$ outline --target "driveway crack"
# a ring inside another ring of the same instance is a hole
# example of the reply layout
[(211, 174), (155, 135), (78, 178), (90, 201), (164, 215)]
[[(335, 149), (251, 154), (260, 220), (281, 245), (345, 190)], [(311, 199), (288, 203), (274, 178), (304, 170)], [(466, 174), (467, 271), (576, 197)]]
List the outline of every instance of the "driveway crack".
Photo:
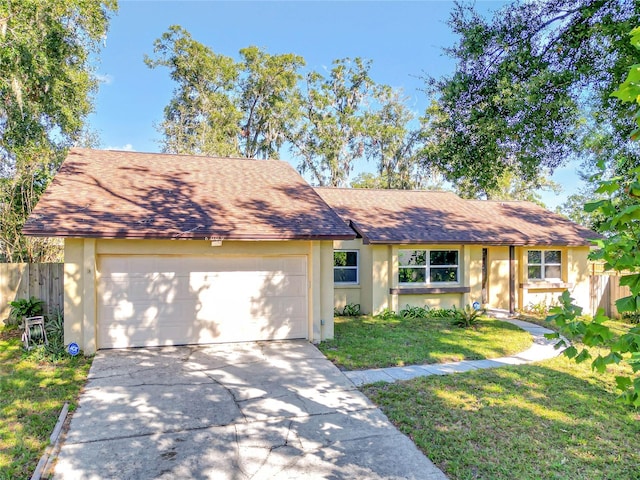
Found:
[(249, 423), (247, 417), (242, 409), (240, 404), (241, 400), (237, 399), (233, 391), (223, 383), (208, 373), (204, 372), (206, 376), (211, 379), (211, 381), (223, 388), (228, 394), (233, 401), (238, 411), (242, 416), (244, 423)]

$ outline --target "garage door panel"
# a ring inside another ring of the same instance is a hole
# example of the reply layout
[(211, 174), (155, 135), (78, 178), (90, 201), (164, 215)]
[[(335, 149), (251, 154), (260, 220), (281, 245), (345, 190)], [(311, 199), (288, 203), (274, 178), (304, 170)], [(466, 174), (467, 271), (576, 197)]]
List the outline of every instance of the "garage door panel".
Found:
[(196, 257), (142, 256), (120, 257), (100, 257), (98, 336), (100, 348), (224, 342), (308, 337), (308, 309), (307, 298), (306, 257)]

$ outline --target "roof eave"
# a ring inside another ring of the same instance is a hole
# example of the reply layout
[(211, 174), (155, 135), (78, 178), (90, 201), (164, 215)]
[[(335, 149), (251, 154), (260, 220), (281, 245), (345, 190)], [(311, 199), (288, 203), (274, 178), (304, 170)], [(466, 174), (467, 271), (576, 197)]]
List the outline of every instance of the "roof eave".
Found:
[(351, 240), (356, 238), (355, 233), (349, 234), (233, 234), (219, 234), (211, 233), (204, 235), (193, 232), (168, 235), (164, 232), (151, 232), (135, 234), (131, 232), (87, 231), (72, 231), (22, 229), (25, 236), (49, 238), (85, 238), (108, 239), (137, 239), (160, 240), (199, 240), (246, 241), (264, 241), (315, 240), (319, 241), (324, 240)]

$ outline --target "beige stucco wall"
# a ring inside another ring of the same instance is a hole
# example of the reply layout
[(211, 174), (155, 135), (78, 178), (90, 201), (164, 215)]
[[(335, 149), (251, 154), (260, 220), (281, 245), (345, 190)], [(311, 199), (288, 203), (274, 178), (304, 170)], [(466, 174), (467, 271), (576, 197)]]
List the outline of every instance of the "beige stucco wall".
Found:
[(488, 306), (492, 308), (505, 309), (509, 308), (510, 293), (509, 288), (509, 247), (488, 247), (487, 263), (488, 282), (487, 286)]
[(204, 255), (208, 256), (255, 255), (305, 255), (307, 259), (309, 324), (309, 340), (316, 342), (333, 337), (333, 245), (331, 241), (245, 242), (223, 242), (222, 246), (212, 247), (209, 241), (187, 240), (117, 240), (65, 239), (65, 343), (77, 342), (87, 355), (96, 352), (97, 286), (100, 275), (98, 268), (100, 255)]
[[(405, 246), (393, 245), (366, 245), (360, 239), (346, 242), (334, 242), (334, 249), (358, 250), (360, 254), (359, 285), (335, 286), (334, 307), (341, 309), (348, 303), (359, 303), (363, 313), (379, 313), (386, 308), (397, 311), (406, 306), (427, 306), (434, 308), (462, 307), (482, 300), (482, 249), (487, 248), (487, 287), (488, 301), (484, 306), (505, 310), (509, 308), (510, 294), (509, 273), (510, 265), (509, 246), (456, 245), (432, 245), (426, 244)], [(469, 293), (414, 294), (391, 294), (390, 290), (398, 287), (398, 249), (457, 249), (460, 253), (460, 286), (469, 287)], [(516, 308), (523, 309), (526, 305), (542, 302), (549, 304), (554, 303), (565, 288), (546, 288), (530, 290), (520, 286), (526, 283), (527, 250), (561, 249), (563, 258), (562, 264), (563, 280), (570, 288), (570, 292), (578, 304), (587, 310), (589, 306), (589, 294), (588, 247), (533, 247), (518, 247), (514, 249), (515, 286), (514, 295)]]
[[(518, 289), (519, 295), (518, 308), (523, 311), (534, 305), (543, 304), (549, 306), (558, 304), (558, 298), (565, 290), (569, 291), (576, 304), (582, 307), (586, 313), (590, 309), (590, 301), (589, 264), (588, 257), (590, 247), (523, 247), (518, 250), (517, 258), (519, 262), (518, 269)], [(554, 288), (554, 285), (546, 282), (541, 282), (539, 287), (535, 287), (535, 282), (529, 282), (527, 278), (527, 250), (560, 250), (562, 254), (562, 284)]]
[[(388, 308), (394, 311), (398, 311), (406, 306), (428, 306), (434, 308), (449, 308), (453, 306), (460, 307), (481, 299), (482, 247), (458, 245), (429, 245), (425, 244), (405, 246), (393, 245), (377, 245), (363, 244), (361, 239), (334, 242), (334, 250), (359, 250), (359, 285), (335, 285), (334, 307), (341, 310), (348, 303), (360, 304), (362, 313), (377, 314)], [(392, 294), (391, 289), (398, 288), (398, 250), (403, 249), (455, 249), (459, 251), (460, 267), (460, 282), (451, 286), (467, 286), (471, 289), (469, 293), (419, 294)]]

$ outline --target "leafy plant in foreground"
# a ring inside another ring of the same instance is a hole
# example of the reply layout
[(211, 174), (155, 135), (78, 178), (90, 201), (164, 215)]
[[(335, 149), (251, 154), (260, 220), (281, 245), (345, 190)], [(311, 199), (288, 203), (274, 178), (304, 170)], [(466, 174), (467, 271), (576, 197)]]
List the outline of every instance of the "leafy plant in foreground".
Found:
[(389, 320), (395, 318), (397, 318), (397, 314), (392, 310), (388, 308), (383, 309), (379, 314), (375, 315), (375, 319), (376, 318), (384, 320)]
[[(608, 179), (604, 175), (604, 165), (600, 164), (601, 174), (596, 193), (602, 194), (606, 198), (585, 205), (585, 211), (600, 212), (604, 219), (600, 227), (603, 232), (608, 232), (608, 236), (595, 242), (599, 249), (590, 255), (591, 259), (605, 261), (604, 269), (624, 272), (619, 283), (630, 288), (631, 294), (616, 301), (617, 310), (623, 315), (640, 312), (640, 167), (628, 169), (625, 176), (618, 176)], [(603, 310), (598, 310), (592, 322), (585, 322), (581, 317), (582, 309), (573, 303), (569, 293), (565, 291), (560, 298), (561, 305), (552, 309), (547, 320), (555, 323), (560, 329), (560, 333), (571, 338), (579, 337), (585, 346), (579, 352), (576, 346), (569, 346), (564, 353), (578, 362), (593, 358), (588, 347), (599, 347), (609, 351), (605, 356), (598, 354), (591, 364), (594, 370), (604, 372), (608, 365), (626, 362), (631, 366), (633, 374), (616, 377), (617, 388), (622, 391), (621, 400), (632, 406), (640, 408), (640, 325), (617, 337), (605, 323), (609, 318), (605, 316)], [(640, 63), (632, 66), (627, 78), (612, 95), (625, 102), (640, 104)], [(631, 44), (640, 50), (640, 26), (631, 31)], [(637, 127), (631, 134), (631, 140), (640, 140), (640, 109), (635, 116)], [(550, 334), (548, 338), (559, 338), (559, 334)], [(558, 345), (567, 345), (561, 339)]]
[(10, 309), (10, 318), (13, 322), (11, 323), (17, 324), (24, 318), (42, 315), (43, 311), (44, 301), (43, 301), (33, 296), (28, 299), (20, 299), (10, 302), (9, 301)]
[(453, 318), (452, 323), (456, 326), (463, 328), (467, 328), (475, 326), (479, 322), (481, 315), (485, 313), (484, 309), (477, 310), (470, 305), (466, 305), (463, 309), (457, 309), (454, 305), (453, 310)]
[(400, 310), (399, 315), (403, 318), (409, 319), (426, 318), (429, 316), (429, 307), (423, 308), (425, 307), (413, 306), (407, 305), (405, 308)]

